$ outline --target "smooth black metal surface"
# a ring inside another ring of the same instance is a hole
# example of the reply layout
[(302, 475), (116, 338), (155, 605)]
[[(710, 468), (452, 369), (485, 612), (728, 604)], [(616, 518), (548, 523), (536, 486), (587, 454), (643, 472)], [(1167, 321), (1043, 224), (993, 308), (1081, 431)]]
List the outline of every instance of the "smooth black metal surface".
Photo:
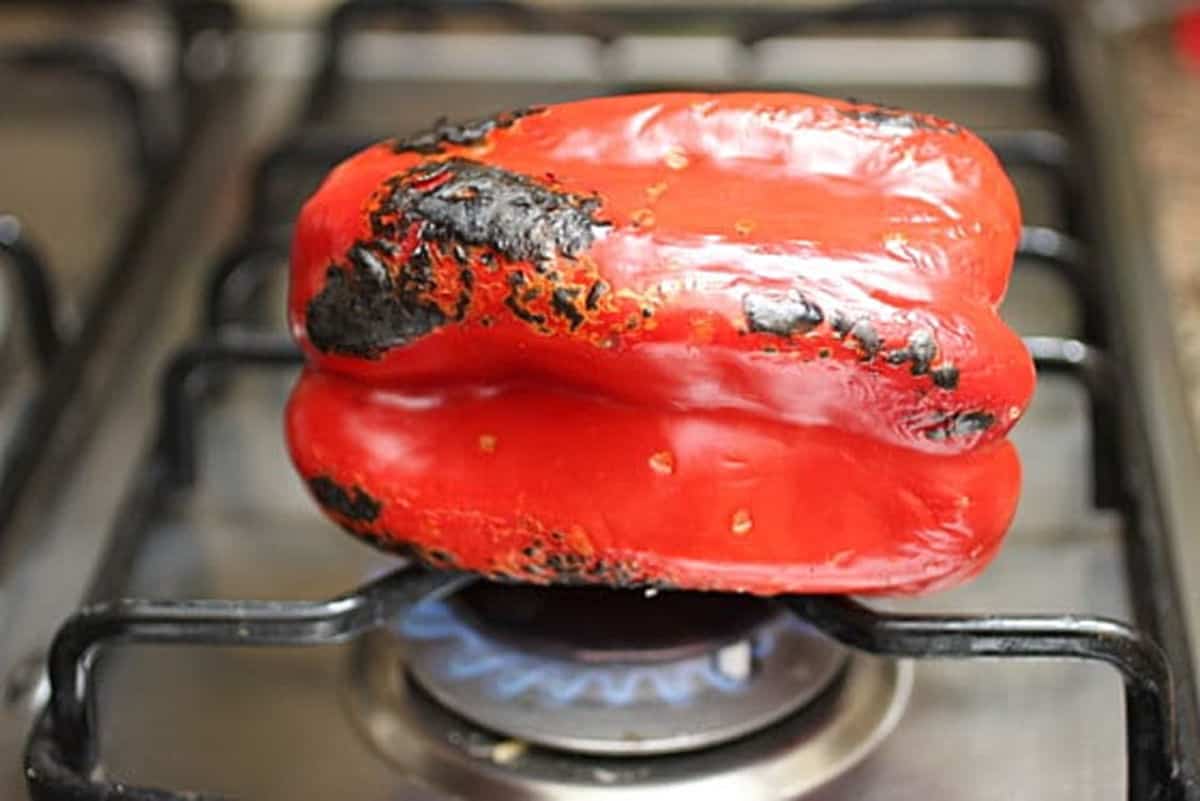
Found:
[(1094, 271), (1086, 258), (1086, 250), (1079, 241), (1055, 229), (1041, 226), (1024, 226), (1018, 246), (1017, 256), (1040, 264), (1060, 275), (1072, 290), (1080, 305), (1082, 336), (1084, 341), (1103, 347), (1109, 345), (1102, 293), (1095, 280)]
[(1002, 21), (1021, 26), (1028, 37), (1038, 45), (1046, 61), (1045, 96), (1052, 108), (1066, 108), (1070, 103), (1072, 82), (1065, 52), (1064, 15), (1060, 8), (1045, 0), (887, 0), (866, 0), (854, 3), (821, 5), (801, 10), (790, 10), (784, 19), (772, 19), (747, 29), (742, 37), (743, 43), (754, 44), (773, 37), (803, 33), (815, 26), (824, 24), (899, 23), (932, 19), (956, 20), (970, 26), (991, 25)]
[(1122, 43), (1095, 36), (1093, 28), (1073, 25), (1068, 42), (1076, 101), (1069, 119), (1081, 169), (1077, 173), (1084, 204), (1079, 234), (1085, 243), (1099, 243), (1090, 250), (1091, 272), (1111, 314), (1109, 351), (1120, 380), (1112, 389), (1121, 422), (1118, 447), (1130, 494), (1123, 512), (1126, 536), (1123, 549), (1135, 621), (1163, 647), (1176, 679), (1183, 757), (1191, 772), (1200, 775), (1200, 700), (1196, 676), (1200, 665), (1200, 606), (1197, 602), (1197, 556), (1195, 524), (1200, 505), (1194, 484), (1197, 459), (1183, 379), (1176, 356), (1168, 284), (1157, 260), (1152, 212), (1146, 205), (1145, 187), (1139, 185), (1132, 133), (1138, 121), (1123, 73), (1127, 66), (1118, 57)]
[(1034, 168), (1048, 173), (1064, 182), (1069, 176), (1069, 171), (1072, 160), (1070, 142), (1059, 133), (1046, 130), (1021, 130), (984, 132), (979, 134), (1008, 169)]
[(75, 41), (50, 41), (30, 44), (12, 45), (0, 49), (0, 66), (23, 71), (54, 71), (80, 75), (104, 85), (129, 122), (132, 135), (132, 149), (134, 163), (145, 173), (152, 173), (163, 152), (164, 144), (148, 111), (146, 100), (140, 87), (108, 53), (88, 43)]
[(1054, 188), (1066, 231), (1072, 234), (1077, 233), (1082, 212), (1082, 200), (1078, 189), (1074, 162), (1069, 141), (1061, 134), (1044, 130), (1007, 131), (985, 132), (980, 135), (996, 153), (1006, 170), (1013, 171), (1031, 170), (1050, 176), (1054, 181)]
[(20, 221), (13, 215), (0, 214), (0, 259), (12, 269), (22, 300), (23, 312), (33, 350), (42, 369), (48, 370), (61, 348), (61, 337), (55, 320), (57, 307), (54, 290), (47, 268), (38, 250), (30, 241)]
[(287, 139), (273, 149), (257, 163), (251, 181), (251, 200), (248, 229), (253, 234), (260, 234), (269, 230), (272, 223), (271, 214), (272, 188), (285, 173), (307, 170), (323, 172), (376, 141), (365, 137), (302, 131)]
[[(52, 6), (64, 11), (77, 8), (111, 8), (119, 6), (132, 6), (161, 11), (175, 34), (174, 73), (175, 87), (181, 90), (181, 112), (188, 117), (196, 100), (194, 76), (187, 66), (191, 46), (200, 34), (213, 31), (228, 32), (237, 25), (237, 9), (227, 0), (0, 0), (1, 6), (28, 6), (41, 9)], [(107, 62), (120, 71), (120, 67), (105, 52), (99, 52), (100, 62)], [(135, 91), (141, 91), (125, 76), (121, 76), (116, 83), (128, 82)], [(144, 155), (151, 152), (139, 147), (138, 153)], [(117, 93), (123, 93), (126, 89), (118, 88)], [(89, 45), (83, 44), (85, 50), (91, 50)], [(79, 46), (68, 42), (67, 47)], [(61, 41), (56, 46), (65, 46)]]
[(205, 307), (204, 326), (206, 334), (214, 336), (226, 325), (246, 318), (245, 309), (261, 287), (271, 268), (280, 269), (287, 263), (288, 239), (281, 236), (269, 237), (251, 240), (234, 247), (215, 263), (208, 276), (205, 291)]
[(169, 601), (120, 600), (84, 608), (62, 626), (51, 647), (48, 670), (52, 693), (46, 719), (40, 722), (27, 754), (27, 778), (34, 799), (91, 798), (118, 799), (152, 799), (195, 798), (194, 794), (177, 795), (154, 790), (86, 780), (96, 762), (92, 701), (92, 671), (99, 646), (121, 642), (173, 645), (256, 646), (310, 646), (338, 644), (402, 616), (407, 609), (421, 601), (445, 596), (476, 580), (471, 576), (405, 567), (343, 596), (325, 602)]
[(196, 97), (195, 86), (196, 80), (188, 65), (192, 47), (201, 35), (214, 32), (225, 33), (234, 30), (238, 22), (237, 8), (228, 0), (158, 0), (164, 6), (174, 31), (176, 41), (179, 45), (175, 53), (175, 84), (185, 90), (182, 94), (185, 105)]
[(1184, 798), (1190, 782), (1181, 774), (1171, 675), (1161, 649), (1138, 631), (1120, 622), (1101, 618), (1073, 616), (882, 615), (850, 599), (836, 596), (792, 596), (782, 599), (796, 614), (839, 642), (856, 649), (883, 656), (926, 659), (1001, 658), (1068, 658), (1104, 662), (1120, 670), (1125, 683), (1127, 774), (1127, 797), (1133, 801), (1165, 801)]
[[(174, 190), (190, 148), (203, 132), (207, 107), (216, 97), (217, 85), (201, 85), (194, 88), (184, 105), (186, 112), (180, 140), (169, 155), (159, 160), (145, 182), (146, 189), (130, 222), (104, 266), (77, 333), (60, 348), (54, 369), (38, 392), (22, 425), (18, 427), (4, 455), (0, 476), (0, 537), (9, 526), (23, 491), (40, 465), (56, 427), (75, 395), (90, 362), (115, 317), (114, 313), (135, 278), (133, 266), (138, 265), (163, 207)], [(178, 3), (181, 13), (189, 13), (190, 3)]]
[(1069, 376), (1079, 381), (1085, 388), (1089, 402), (1091, 435), (1090, 441), (1093, 472), (1093, 502), (1098, 509), (1116, 509), (1125, 498), (1120, 466), (1118, 414), (1113, 386), (1115, 375), (1112, 366), (1103, 351), (1077, 340), (1052, 337), (1027, 337), (1023, 340), (1033, 356), (1038, 371), (1044, 374)]
[(194, 380), (201, 369), (218, 366), (251, 365), (292, 369), (303, 363), (300, 351), (290, 339), (279, 335), (231, 334), (219, 339), (199, 342), (178, 352), (166, 369), (162, 383), (162, 413), (159, 440), (170, 480), (177, 485), (190, 485), (196, 479), (197, 395)]
[(341, 71), (347, 35), (355, 28), (383, 20), (406, 23), (414, 30), (425, 29), (448, 17), (467, 15), (481, 15), (511, 30), (582, 34), (604, 43), (611, 42), (617, 32), (595, 14), (583, 14), (560, 8), (538, 7), (511, 0), (461, 0), (457, 2), (437, 2), (433, 0), (347, 0), (332, 10), (322, 27), (322, 50), (316, 75), (311, 85), (303, 117), (307, 120), (317, 119), (330, 111), (341, 79)]

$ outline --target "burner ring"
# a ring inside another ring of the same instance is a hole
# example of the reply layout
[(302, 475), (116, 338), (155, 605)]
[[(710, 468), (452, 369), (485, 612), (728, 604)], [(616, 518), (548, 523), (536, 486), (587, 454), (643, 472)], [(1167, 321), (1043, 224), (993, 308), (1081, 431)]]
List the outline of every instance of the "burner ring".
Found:
[(402, 664), (402, 639), (381, 629), (354, 643), (345, 697), (352, 720), (375, 750), (406, 773), (449, 795), (530, 801), (624, 801), (650, 796), (659, 801), (693, 801), (698, 797), (727, 797), (745, 801), (792, 801), (827, 784), (862, 762), (898, 724), (912, 689), (912, 663), (853, 653), (834, 685), (813, 703), (765, 728), (722, 746), (694, 752), (616, 759), (538, 747), (483, 730), (453, 714), (407, 679)]
[[(571, 752), (615, 756), (661, 754), (700, 749), (733, 740), (767, 726), (810, 702), (828, 687), (844, 665), (846, 649), (811, 630), (792, 614), (762, 599), (679, 593), (650, 598), (627, 592), (621, 601), (613, 592), (550, 596), (544, 609), (567, 610), (567, 614), (534, 615), (529, 620), (575, 620), (571, 646), (542, 652), (543, 638), (498, 638), (459, 613), (453, 603), (422, 604), (398, 627), (406, 642), (408, 673), (423, 691), (456, 714), (484, 728), (539, 745)], [(622, 624), (630, 635), (616, 640), (607, 654), (602, 646)], [(627, 643), (640, 640), (650, 657), (638, 660)], [(658, 631), (671, 634), (662, 647), (645, 646)], [(672, 617), (677, 630), (695, 629), (697, 637), (669, 631)], [(727, 620), (722, 626), (702, 622), (706, 618)], [(730, 615), (723, 615), (724, 601), (733, 601)], [(494, 604), (508, 596), (487, 595)], [(587, 625), (606, 618), (608, 624)]]

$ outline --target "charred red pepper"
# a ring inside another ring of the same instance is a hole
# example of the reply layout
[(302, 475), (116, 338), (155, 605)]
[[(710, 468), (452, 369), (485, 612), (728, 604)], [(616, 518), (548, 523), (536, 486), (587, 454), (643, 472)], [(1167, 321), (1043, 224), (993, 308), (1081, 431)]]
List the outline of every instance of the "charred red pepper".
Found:
[(1019, 489), (1019, 464), (1005, 434), (1027, 406), (1035, 381), (1030, 356), (995, 313), (1007, 284), (1020, 225), (1017, 197), (992, 152), (971, 133), (939, 118), (887, 108), (788, 94), (666, 94), (608, 98), (515, 112), (375, 145), (336, 168), (300, 213), (293, 251), (290, 320), (309, 362), (289, 405), (287, 428), (294, 461), (327, 514), (356, 534), (438, 564), (524, 581), (676, 586), (764, 593), (918, 591), (949, 585), (979, 570), (995, 550), (1012, 516)]

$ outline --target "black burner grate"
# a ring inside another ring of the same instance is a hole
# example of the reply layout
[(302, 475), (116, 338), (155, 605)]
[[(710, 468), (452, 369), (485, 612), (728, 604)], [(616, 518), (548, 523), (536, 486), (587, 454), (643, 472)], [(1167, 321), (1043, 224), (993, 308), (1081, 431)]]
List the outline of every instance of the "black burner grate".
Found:
[[(79, 612), (59, 631), (50, 654), (51, 705), (34, 732), (27, 758), (27, 776), (34, 799), (156, 799), (173, 801), (197, 797), (86, 779), (97, 761), (90, 678), (99, 646), (121, 642), (235, 646), (308, 646), (340, 643), (402, 618), (418, 603), (456, 591), (476, 579), (460, 575), (405, 567), (347, 595), (322, 603), (224, 601), (158, 602), (127, 600), (97, 605)], [(1125, 683), (1129, 798), (1147, 801), (1187, 798), (1194, 787), (1182, 773), (1170, 672), (1160, 649), (1137, 630), (1113, 620), (1070, 616), (956, 616), (883, 614), (845, 598), (834, 596), (793, 596), (780, 599), (800, 618), (845, 645), (876, 655), (911, 658), (1068, 658), (1104, 662), (1120, 670)]]
[[(19, 74), (58, 73), (95, 83), (106, 89), (129, 129), (131, 160), (137, 168), (141, 191), (135, 213), (125, 227), (112, 254), (105, 259), (100, 279), (75, 331), (67, 338), (55, 323), (59, 315), (48, 269), (30, 243), (30, 238), (12, 216), (0, 216), (0, 260), (16, 271), (38, 361), (45, 375), (26, 410), (13, 438), (0, 456), (0, 537), (6, 532), (16, 514), (19, 497), (46, 463), (47, 444), (70, 406), (76, 402), (88, 368), (114, 316), (113, 311), (136, 278), (140, 253), (144, 251), (172, 182), (179, 172), (213, 98), (211, 86), (197, 84), (184, 64), (191, 45), (199, 33), (211, 30), (230, 31), (236, 18), (230, 5), (219, 0), (160, 0), (175, 32), (175, 80), (172, 90), (178, 102), (178, 136), (169, 136), (151, 115), (145, 90), (105, 51), (85, 42), (53, 40), (0, 47), (0, 67)], [(62, 6), (87, 5), (81, 0), (65, 0)]]
[[(1026, 130), (988, 136), (1006, 166), (1034, 168), (1056, 181), (1068, 230), (1028, 227), (1021, 240), (1020, 253), (1059, 272), (1075, 293), (1083, 315), (1084, 341), (1043, 337), (1026, 339), (1041, 373), (1070, 376), (1086, 390), (1091, 414), (1093, 482), (1096, 506), (1121, 512), (1130, 530), (1127, 564), (1139, 628), (1102, 618), (1070, 616), (892, 615), (835, 596), (791, 596), (781, 600), (796, 616), (850, 647), (882, 656), (927, 659), (1081, 659), (1110, 664), (1123, 675), (1125, 690), (1128, 797), (1134, 801), (1200, 798), (1194, 777), (1195, 691), (1186, 642), (1171, 620), (1178, 591), (1161, 561), (1163, 531), (1138, 529), (1138, 511), (1154, 507), (1154, 481), (1133, 481), (1115, 366), (1101, 349), (1117, 339), (1102, 280), (1084, 259), (1089, 245), (1080, 232), (1098, 224), (1078, 179), (1087, 165), (1071, 140), (1046, 131)], [(254, 177), (252, 209), (243, 241), (213, 267), (206, 297), (206, 337), (177, 355), (164, 376), (160, 436), (121, 512), (103, 569), (89, 594), (92, 599), (117, 596), (141, 539), (173, 492), (189, 490), (197, 478), (197, 418), (229, 369), (295, 368), (302, 360), (292, 343), (278, 336), (246, 332), (239, 322), (250, 316), (260, 287), (286, 253), (286, 223), (273, 218), (272, 189), (291, 175), (320, 172), (366, 143), (307, 131), (338, 101), (344, 43), (349, 29), (384, 17), (425, 26), (447, 10), (434, 4), (352, 0), (332, 14), (325, 29), (325, 53), (298, 129), (262, 161)], [(89, 606), (70, 619), (59, 632), (50, 657), (51, 701), (31, 736), (27, 760), (28, 783), (34, 799), (181, 801), (196, 794), (145, 789), (93, 778), (98, 759), (91, 676), (99, 647), (131, 642), (239, 646), (301, 646), (342, 642), (393, 621), (422, 599), (451, 594), (473, 579), (406, 567), (334, 600), (321, 603), (225, 601), (116, 601)], [(1069, 123), (1080, 117), (1064, 16), (1037, 2), (898, 0), (817, 11), (768, 11), (748, 16), (739, 40), (748, 45), (781, 32), (802, 33), (824, 24), (890, 23), (937, 16), (981, 26), (1016, 25), (1041, 48), (1048, 65), (1045, 96)], [(631, 21), (717, 13), (636, 7), (608, 9), (596, 17), (551, 14), (503, 1), (454, 5), (494, 15), (518, 29), (581, 31), (604, 44)]]
[(6, 264), (13, 270), (26, 317), (30, 341), (40, 369), (45, 371), (50, 368), (61, 346), (61, 335), (56, 319), (56, 305), (54, 288), (43, 258), (19, 219), (11, 215), (0, 215), (0, 251)]

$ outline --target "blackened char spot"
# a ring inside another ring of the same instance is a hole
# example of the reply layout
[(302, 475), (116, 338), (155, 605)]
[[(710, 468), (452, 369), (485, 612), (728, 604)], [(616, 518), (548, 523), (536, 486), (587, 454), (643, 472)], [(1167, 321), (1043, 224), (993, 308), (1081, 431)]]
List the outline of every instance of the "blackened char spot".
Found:
[(582, 289), (575, 287), (559, 287), (554, 290), (551, 297), (551, 308), (555, 313), (567, 318), (573, 331), (584, 322), (584, 316), (574, 304)]
[(546, 320), (545, 316), (528, 310), (521, 306), (517, 299), (513, 295), (509, 295), (505, 299), (504, 303), (517, 317), (525, 322), (535, 325), (540, 326), (545, 324)]
[(417, 544), (405, 541), (390, 533), (373, 531), (360, 526), (350, 527), (343, 526), (346, 531), (361, 541), (381, 551), (410, 559), (436, 570), (454, 570), (458, 568), (458, 560), (454, 554), (439, 548), (427, 548)]
[(468, 267), (463, 267), (459, 273), (459, 277), (462, 288), (456, 301), (455, 314), (455, 320), (462, 321), (465, 317), (471, 301), (474, 284), (474, 274)]
[(952, 427), (952, 436), (960, 436), (983, 432), (990, 428), (995, 422), (995, 416), (987, 412), (980, 411), (959, 414), (955, 417)]
[(395, 242), (385, 238), (384, 234), (391, 230), (386, 221), (380, 221), (381, 229), (372, 228), (375, 238), (371, 240), (371, 246), (382, 254), (391, 257), (399, 257), (403, 251), (401, 247)]
[(995, 422), (995, 415), (985, 411), (975, 411), (973, 412), (960, 412), (945, 416), (934, 425), (925, 430), (925, 436), (931, 440), (938, 441), (981, 433), (993, 426)]
[(840, 311), (834, 311), (831, 318), (830, 324), (836, 337), (841, 338), (848, 334), (854, 322)]
[(342, 527), (349, 533), (361, 541), (383, 552), (405, 556), (409, 556), (410, 552), (404, 543), (397, 542), (389, 537), (372, 531), (358, 528)]
[(544, 262), (558, 255), (573, 259), (588, 249), (595, 239), (595, 229), (608, 224), (594, 217), (601, 205), (598, 197), (559, 191), (541, 184), (527, 176), (466, 159), (453, 158), (440, 162), (426, 162), (390, 181), (390, 193), (385, 202), (390, 212), (411, 223), (418, 223), (438, 241), (488, 247), (514, 261)]
[(432, 262), (426, 245), (422, 244), (416, 247), (410, 255), (405, 269), (402, 275), (402, 279), (412, 283), (417, 289), (430, 289), (434, 287), (435, 280)]
[(910, 371), (913, 376), (922, 375), (928, 372), (932, 361), (936, 357), (937, 349), (933, 336), (928, 330), (917, 330), (910, 335), (907, 344), (911, 357), (911, 364)]
[(823, 321), (824, 316), (819, 307), (807, 299), (800, 292), (793, 290), (782, 296), (773, 297), (769, 295), (751, 293), (743, 297), (743, 310), (749, 331), (759, 333), (768, 333), (785, 338), (810, 331)]
[(876, 357), (882, 346), (882, 339), (871, 323), (864, 319), (860, 319), (851, 326), (848, 335), (857, 341), (862, 351), (864, 361), (871, 361)]
[(954, 365), (944, 365), (932, 370), (931, 375), (934, 384), (940, 388), (950, 390), (957, 388), (959, 381), (959, 371)]
[(427, 548), (414, 543), (402, 542), (394, 542), (389, 544), (389, 549), (406, 556), (431, 568), (441, 570), (454, 569), (458, 567), (458, 561), (455, 555), (442, 549), (434, 548)]
[[(452, 320), (464, 321), (469, 311), (475, 282), (468, 248), (474, 248), (474, 258), (487, 269), (496, 264), (497, 255), (542, 266), (558, 255), (574, 259), (593, 244), (596, 228), (608, 224), (594, 218), (601, 202), (595, 197), (558, 191), (525, 176), (461, 158), (440, 162), (427, 162), (387, 181), (380, 206), (370, 213), (373, 239), (357, 242), (347, 253), (345, 261), (328, 266), (324, 288), (307, 303), (306, 326), (309, 339), (319, 351), (375, 359), (391, 348), (406, 345)], [(430, 250), (452, 256), (458, 262), (459, 291), (452, 307), (443, 308), (434, 298), (439, 284)], [(523, 305), (534, 299), (534, 288), (518, 295), (516, 286), (504, 303), (522, 320), (541, 327), (547, 319)], [(567, 316), (573, 328), (583, 323), (575, 303), (552, 298), (554, 312)], [(413, 229), (420, 233), (417, 247), (406, 257), (397, 242)]]
[(596, 310), (600, 299), (608, 290), (608, 286), (606, 282), (599, 278), (589, 289), (585, 301), (585, 307), (589, 310)]
[(908, 132), (919, 130), (957, 133), (960, 129), (958, 125), (932, 115), (914, 112), (885, 105), (868, 103), (841, 110), (841, 115), (848, 119), (874, 124), (884, 130)]
[(568, 565), (555, 576), (555, 583), (570, 585), (599, 584), (615, 588), (662, 589), (671, 589), (676, 586), (666, 578), (648, 576), (645, 570), (634, 561), (629, 561), (597, 559), (582, 565)]
[(379, 282), (389, 280), (388, 271), (378, 256), (369, 249), (360, 243), (352, 246), (348, 253), (348, 259), (355, 269), (368, 279)]
[(668, 582), (649, 578), (635, 560), (604, 559), (572, 550), (565, 545), (566, 537), (561, 531), (552, 531), (549, 543), (537, 537), (528, 545), (493, 565), (494, 571), (512, 580), (567, 585), (601, 584), (616, 587), (669, 587)]
[(520, 272), (513, 272), (507, 277), (510, 291), (504, 302), (514, 315), (525, 322), (539, 326), (543, 325), (546, 321), (544, 315), (530, 311), (522, 305), (523, 300), (527, 294), (519, 292), (527, 281), (526, 276)]
[(348, 265), (333, 265), (328, 268), (324, 288), (307, 303), (306, 327), (309, 340), (321, 351), (375, 359), (386, 349), (409, 343), (446, 323), (446, 315), (427, 295), (434, 286), (433, 268), (423, 247), (417, 249), (395, 278), (386, 269), (370, 243), (358, 243), (348, 251)]
[(665, 579), (648, 577), (643, 569), (634, 561), (607, 560), (584, 556), (573, 552), (548, 553), (535, 549), (522, 550), (523, 557), (518, 568), (523, 575), (510, 576), (515, 580), (531, 580), (553, 584), (570, 586), (589, 585), (602, 585), (617, 588), (652, 588), (670, 589), (673, 585)]
[(426, 561), (435, 566), (442, 567), (454, 567), (458, 564), (456, 558), (452, 553), (439, 549), (428, 549), (424, 551)]
[[(937, 347), (932, 334), (928, 330), (920, 329), (912, 333), (907, 340), (906, 347), (890, 352), (886, 358), (889, 363), (898, 365), (910, 362), (910, 373), (915, 376), (923, 375), (929, 372), (931, 363), (937, 356)], [(955, 386), (957, 383), (957, 372), (956, 368), (949, 368), (954, 371), (953, 377)]]
[(372, 522), (378, 517), (382, 504), (357, 485), (347, 489), (328, 476), (320, 475), (309, 479), (307, 483), (313, 495), (322, 506), (349, 521), (362, 522)]
[(544, 111), (542, 107), (530, 107), (500, 113), (486, 118), (459, 123), (451, 123), (445, 118), (439, 119), (430, 130), (421, 132), (396, 140), (392, 146), (395, 153), (412, 152), (428, 155), (438, 154), (444, 151), (446, 145), (470, 146), (483, 143), (492, 131), (511, 127), (520, 118)]

